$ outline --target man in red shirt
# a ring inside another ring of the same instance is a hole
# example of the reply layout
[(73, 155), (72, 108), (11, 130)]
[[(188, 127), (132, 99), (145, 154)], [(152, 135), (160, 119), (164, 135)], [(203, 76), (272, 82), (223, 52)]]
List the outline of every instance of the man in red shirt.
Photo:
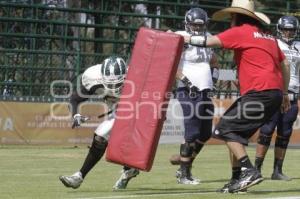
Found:
[(248, 144), (248, 140), (275, 112), (281, 105), (282, 111), (287, 111), (290, 107), (287, 90), (289, 82), (289, 66), (274, 37), (264, 32), (263, 24), (269, 24), (270, 20), (267, 16), (254, 10), (254, 2), (250, 0), (233, 0), (231, 7), (223, 9), (214, 13), (212, 18), (215, 20), (221, 20), (227, 18), (231, 18), (231, 28), (217, 35), (205, 37), (206, 36), (197, 36), (185, 37), (185, 42), (189, 43), (192, 45), (212, 47), (220, 47), (234, 50), (234, 60), (237, 66), (241, 97), (235, 101), (229, 109), (224, 114), (217, 125), (212, 135), (218, 139), (224, 140), (231, 153), (233, 176), (229, 182), (220, 190), (223, 192), (228, 192), (232, 193), (242, 191), (256, 184), (260, 183), (263, 179), (261, 175), (253, 166), (246, 152), (245, 148)]

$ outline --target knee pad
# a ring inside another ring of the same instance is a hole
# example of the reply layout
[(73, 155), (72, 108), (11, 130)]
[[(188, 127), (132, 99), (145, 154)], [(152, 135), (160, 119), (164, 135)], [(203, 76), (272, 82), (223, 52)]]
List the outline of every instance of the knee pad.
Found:
[(203, 148), (204, 144), (201, 143), (196, 140), (195, 143), (194, 149), (194, 153), (198, 154), (201, 150)]
[(90, 147), (90, 152), (95, 155), (101, 155), (101, 157), (104, 153), (108, 144), (107, 140), (106, 140), (102, 137), (98, 135), (94, 134), (94, 136), (91, 148)]
[(289, 137), (281, 137), (277, 136), (276, 138), (275, 147), (278, 147), (283, 149), (287, 149), (289, 142)]
[(258, 138), (257, 143), (265, 146), (269, 147), (271, 142), (272, 137), (271, 136), (267, 136), (263, 135), (260, 134)]
[(185, 144), (181, 144), (180, 149), (180, 155), (183, 157), (191, 157), (193, 152), (193, 146), (192, 148), (191, 143), (183, 143)]
[(267, 137), (272, 137), (273, 134), (275, 130), (275, 128), (277, 124), (277, 122), (275, 121), (271, 121), (271, 122), (264, 124), (260, 129), (260, 135), (263, 135)]

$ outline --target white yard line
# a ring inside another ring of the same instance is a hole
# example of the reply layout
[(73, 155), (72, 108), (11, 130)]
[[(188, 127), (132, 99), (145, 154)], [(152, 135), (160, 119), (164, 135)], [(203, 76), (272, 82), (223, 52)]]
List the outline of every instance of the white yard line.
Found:
[[(169, 196), (176, 196), (191, 195), (195, 195), (212, 194), (216, 194), (216, 192), (201, 192), (197, 193), (169, 193), (163, 194), (165, 193), (159, 194), (144, 194), (126, 195), (109, 196), (93, 197), (88, 197), (74, 198), (77, 199), (117, 199), (134, 198), (151, 197), (160, 197), (158, 198)], [(299, 199), (297, 198), (292, 198), (295, 199)]]
[(296, 196), (292, 197), (293, 196), (289, 197), (279, 197), (265, 198), (262, 199), (300, 199), (300, 196)]
[[(200, 192), (198, 193), (169, 193), (163, 194), (165, 193), (159, 194), (144, 194), (126, 195), (109, 196), (93, 197), (88, 197), (74, 198), (77, 199), (118, 199), (135, 198), (140, 198), (145, 196), (146, 197), (157, 197), (162, 198), (160, 197), (175, 196), (193, 195), (214, 194), (216, 193), (214, 192)], [(293, 196), (289, 197), (276, 197), (260, 198), (263, 199), (300, 199), (300, 196)], [(235, 195), (237, 194), (232, 194)]]

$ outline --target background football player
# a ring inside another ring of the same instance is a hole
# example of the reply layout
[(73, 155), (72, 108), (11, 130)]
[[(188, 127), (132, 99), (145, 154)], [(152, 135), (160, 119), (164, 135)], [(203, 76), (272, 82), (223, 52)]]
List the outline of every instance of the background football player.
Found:
[[(70, 100), (73, 118), (73, 123), (72, 128), (78, 127), (87, 120), (87, 117), (81, 115), (78, 111), (78, 107), (80, 103), (85, 101), (90, 97), (97, 95), (102, 96), (103, 100), (107, 105), (109, 110), (115, 110), (127, 70), (126, 64), (122, 58), (114, 56), (112, 56), (105, 59), (102, 63), (87, 68), (82, 75), (80, 81), (80, 92), (75, 91), (72, 95)], [(79, 187), (88, 173), (102, 157), (105, 152), (108, 143), (110, 131), (115, 121), (114, 115), (114, 111), (109, 111), (106, 120), (99, 124), (94, 134), (92, 144), (83, 164), (80, 170), (69, 176), (60, 176), (59, 179), (66, 187), (70, 187), (75, 189)], [(121, 177), (116, 183), (113, 188), (116, 189), (125, 189), (130, 179), (138, 175), (139, 171), (135, 169), (124, 166)]]
[[(191, 184), (195, 185), (200, 183), (200, 180), (192, 176), (191, 171), (192, 165), (195, 158), (199, 153), (207, 140), (211, 137), (214, 108), (211, 98), (211, 93), (213, 89), (213, 79), (217, 81), (218, 75), (218, 67), (217, 59), (211, 48), (204, 48), (185, 44), (184, 50), (183, 50), (177, 73), (178, 85), (176, 92), (176, 97), (181, 105), (183, 111), (184, 121), (184, 141), (180, 146), (180, 156), (174, 154), (170, 159), (172, 164), (180, 164), (180, 168), (176, 171), (177, 182), (181, 184)], [(210, 33), (207, 32), (208, 17), (206, 11), (200, 8), (191, 8), (185, 15), (185, 31), (180, 31), (174, 32), (183, 36), (188, 35), (202, 35), (206, 36)]]
[(274, 161), (273, 171), (271, 179), (276, 180), (290, 180), (290, 178), (282, 173), (282, 169), (283, 163), (291, 134), (293, 129), (293, 124), (297, 118), (298, 112), (299, 77), (300, 57), (300, 42), (295, 40), (297, 36), (299, 27), (299, 22), (297, 18), (293, 16), (283, 16), (278, 20), (277, 27), (278, 43), (281, 50), (282, 50), (290, 64), (290, 81), (288, 89), (288, 93), (290, 100), (291, 108), (285, 113), (283, 113), (279, 110), (265, 125), (261, 127), (256, 150), (256, 156), (255, 165), (257, 169), (261, 172), (261, 170), (265, 156), (270, 145), (271, 140), (276, 126), (277, 128), (277, 133), (274, 152), (275, 156)]

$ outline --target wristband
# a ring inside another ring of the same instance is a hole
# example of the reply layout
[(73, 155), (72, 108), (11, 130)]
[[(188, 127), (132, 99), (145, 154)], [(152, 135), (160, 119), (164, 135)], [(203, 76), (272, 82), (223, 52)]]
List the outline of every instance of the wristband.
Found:
[(201, 47), (206, 47), (206, 44), (207, 36), (191, 36), (190, 39), (190, 43), (191, 45), (195, 45)]

